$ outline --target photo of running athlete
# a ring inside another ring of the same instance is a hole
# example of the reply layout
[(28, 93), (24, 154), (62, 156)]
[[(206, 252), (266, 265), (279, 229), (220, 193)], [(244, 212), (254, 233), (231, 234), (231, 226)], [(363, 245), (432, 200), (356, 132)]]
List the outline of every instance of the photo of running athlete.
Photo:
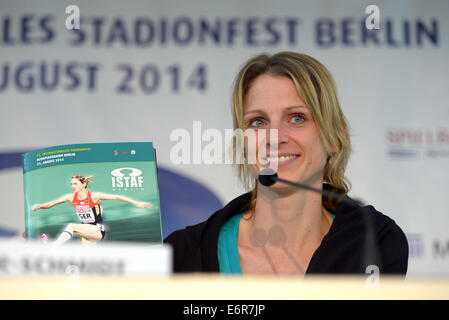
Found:
[[(88, 184), (92, 181), (92, 176), (86, 176), (77, 174), (72, 176), (71, 181), (71, 185), (73, 193), (67, 194), (55, 200), (41, 204), (34, 204), (31, 211), (36, 211), (40, 209), (48, 209), (60, 204), (67, 202), (72, 204), (81, 223), (69, 223), (54, 242), (51, 244), (59, 245), (71, 239), (75, 234), (81, 237), (83, 245), (95, 244), (99, 241), (103, 240), (105, 236), (105, 229), (103, 223), (103, 210), (100, 201), (105, 200), (118, 200), (130, 203), (140, 208), (152, 208), (151, 204), (147, 202), (136, 201), (132, 199), (116, 194), (108, 194), (100, 192), (87, 191)], [(41, 237), (42, 241), (49, 242), (48, 236), (42, 233)]]

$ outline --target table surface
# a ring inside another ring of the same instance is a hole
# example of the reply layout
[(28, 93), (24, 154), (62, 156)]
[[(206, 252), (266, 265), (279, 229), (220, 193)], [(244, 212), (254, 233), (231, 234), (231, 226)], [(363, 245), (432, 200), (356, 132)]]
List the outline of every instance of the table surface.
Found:
[(161, 277), (100, 277), (82, 276), (78, 278), (70, 276), (49, 276), (45, 277), (31, 276), (8, 276), (0, 277), (0, 299), (109, 299), (146, 299), (169, 300), (223, 300), (227, 299), (238, 300), (300, 300), (315, 299), (326, 300), (353, 299), (357, 300), (370, 299), (432, 299), (449, 299), (449, 279), (401, 279), (383, 276), (379, 282), (374, 282), (366, 277), (329, 276), (301, 278), (293, 276), (253, 276), (237, 277), (217, 275), (196, 275)]

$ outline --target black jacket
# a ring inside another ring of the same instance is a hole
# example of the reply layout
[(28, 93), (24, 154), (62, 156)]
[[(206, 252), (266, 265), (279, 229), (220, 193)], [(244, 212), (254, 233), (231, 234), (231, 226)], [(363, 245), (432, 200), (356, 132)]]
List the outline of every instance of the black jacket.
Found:
[[(305, 274), (361, 274), (366, 272), (366, 266), (371, 264), (378, 265), (381, 274), (406, 274), (408, 263), (408, 245), (405, 235), (392, 219), (375, 210), (372, 206), (361, 207), (347, 196), (345, 201), (340, 203), (337, 209), (333, 211), (335, 218), (327, 235), (323, 238), (322, 242), (313, 255)], [(233, 200), (222, 209), (216, 212), (208, 220), (193, 226), (189, 226), (184, 229), (175, 231), (166, 238), (164, 242), (171, 245), (174, 251), (174, 272), (219, 272), (219, 264), (217, 254), (217, 245), (219, 232), (223, 224), (234, 215), (245, 211), (251, 197), (249, 192)], [(372, 230), (373, 237), (367, 236), (369, 230)], [(369, 239), (374, 240), (374, 245), (369, 245)], [(375, 258), (374, 263), (370, 258)]]

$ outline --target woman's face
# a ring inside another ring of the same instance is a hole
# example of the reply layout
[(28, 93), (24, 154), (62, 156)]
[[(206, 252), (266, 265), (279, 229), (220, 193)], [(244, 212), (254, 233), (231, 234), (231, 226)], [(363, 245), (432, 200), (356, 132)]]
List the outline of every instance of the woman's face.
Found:
[(71, 181), (72, 190), (75, 192), (78, 192), (82, 190), (83, 189), (85, 189), (85, 185), (78, 180), (79, 179), (73, 178)]
[[(268, 152), (268, 157), (262, 159), (267, 161), (257, 160), (255, 165), (250, 165), (253, 173), (256, 177), (260, 170), (265, 167), (277, 168), (278, 176), (284, 179), (306, 184), (320, 188), (323, 181), (324, 169), (327, 159), (327, 153), (322, 143), (316, 126), (309, 109), (297, 92), (293, 82), (289, 77), (264, 74), (257, 77), (253, 82), (244, 99), (244, 121), (245, 129), (251, 128), (255, 130), (266, 129), (268, 133), (270, 129), (278, 129), (277, 144), (277, 154)], [(249, 154), (252, 148), (260, 149), (263, 144), (267, 145), (265, 150), (270, 150), (270, 139), (273, 144), (273, 139), (259, 137), (256, 146), (248, 146)], [(270, 188), (284, 188), (286, 184), (276, 183)]]

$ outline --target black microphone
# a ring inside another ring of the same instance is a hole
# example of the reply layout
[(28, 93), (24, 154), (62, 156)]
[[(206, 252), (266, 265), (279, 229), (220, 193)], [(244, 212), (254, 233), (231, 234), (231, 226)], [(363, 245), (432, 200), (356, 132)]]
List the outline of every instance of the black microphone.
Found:
[(261, 184), (265, 186), (270, 186), (274, 184), (277, 181), (278, 177), (276, 171), (270, 168), (265, 168), (261, 170), (259, 174), (258, 179)]
[(281, 182), (298, 188), (307, 190), (322, 194), (332, 199), (347, 203), (353, 206), (355, 204), (362, 208), (366, 231), (366, 238), (364, 252), (364, 263), (366, 267), (372, 265), (379, 266), (379, 256), (377, 246), (375, 239), (373, 222), (369, 213), (365, 209), (365, 205), (360, 200), (352, 199), (341, 194), (339, 194), (325, 190), (316, 189), (307, 185), (294, 182), (279, 178), (276, 171), (271, 168), (263, 168), (259, 174), (258, 179), (261, 184), (268, 187), (272, 185), (276, 182)]
[(276, 182), (280, 182), (288, 184), (297, 187), (297, 188), (309, 190), (315, 192), (320, 193), (330, 198), (337, 200), (343, 200), (343, 197), (336, 194), (327, 190), (322, 190), (314, 188), (304, 184), (297, 183), (283, 179), (279, 178), (275, 170), (271, 168), (263, 168), (259, 174), (258, 179), (261, 184), (265, 186), (271, 186)]

